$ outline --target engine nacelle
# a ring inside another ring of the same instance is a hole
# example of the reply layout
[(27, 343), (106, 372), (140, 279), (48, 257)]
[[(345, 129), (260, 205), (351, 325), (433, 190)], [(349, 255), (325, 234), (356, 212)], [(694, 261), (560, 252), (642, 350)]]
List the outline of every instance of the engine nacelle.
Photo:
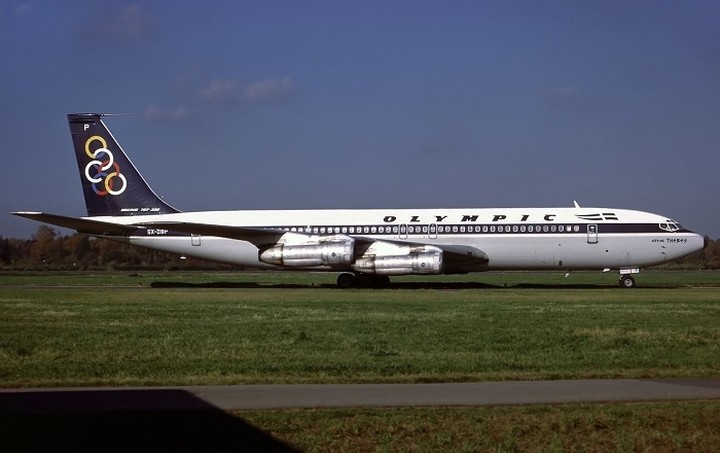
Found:
[(442, 272), (443, 262), (442, 251), (426, 251), (424, 252), (416, 252), (405, 255), (381, 256), (370, 255), (359, 257), (353, 266), (353, 270), (362, 273), (386, 275), (432, 274), (439, 274)]
[(282, 266), (299, 267), (329, 266), (333, 267), (340, 266), (349, 266), (354, 260), (354, 240), (343, 240), (339, 241), (328, 241), (315, 244), (290, 245), (278, 244), (267, 249), (261, 252), (259, 256), (259, 260), (265, 263)]

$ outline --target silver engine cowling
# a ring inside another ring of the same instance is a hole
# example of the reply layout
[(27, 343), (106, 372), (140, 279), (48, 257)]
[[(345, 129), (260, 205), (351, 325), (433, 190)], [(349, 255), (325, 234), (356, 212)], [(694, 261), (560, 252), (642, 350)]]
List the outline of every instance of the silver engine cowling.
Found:
[(354, 262), (354, 240), (350, 240), (330, 241), (322, 242), (315, 244), (292, 245), (278, 244), (262, 251), (259, 256), (259, 260), (265, 263), (276, 265), (294, 267), (304, 267), (325, 266), (336, 267), (348, 266)]
[(390, 275), (429, 274), (441, 274), (443, 265), (442, 251), (425, 251), (423, 252), (416, 252), (405, 255), (379, 256), (373, 255), (369, 256), (365, 255), (357, 259), (352, 268), (357, 272), (369, 274)]

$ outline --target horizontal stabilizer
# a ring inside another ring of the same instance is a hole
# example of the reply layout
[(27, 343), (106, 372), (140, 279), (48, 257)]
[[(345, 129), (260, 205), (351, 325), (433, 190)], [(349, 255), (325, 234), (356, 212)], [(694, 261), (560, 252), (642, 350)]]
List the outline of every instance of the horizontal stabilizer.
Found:
[(64, 216), (39, 212), (14, 212), (11, 214), (50, 224), (66, 228), (73, 229), (80, 233), (91, 235), (114, 236), (128, 236), (138, 229), (138, 226), (123, 225), (81, 218)]

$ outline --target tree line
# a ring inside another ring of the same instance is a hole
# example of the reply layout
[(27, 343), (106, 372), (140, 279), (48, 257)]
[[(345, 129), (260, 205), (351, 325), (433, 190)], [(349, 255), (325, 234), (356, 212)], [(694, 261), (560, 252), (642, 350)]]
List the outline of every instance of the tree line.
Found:
[(0, 270), (34, 271), (39, 270), (54, 270), (59, 271), (74, 270), (89, 271), (112, 270), (234, 270), (239, 268), (233, 266), (196, 259), (130, 245), (109, 240), (98, 239), (81, 234), (61, 235), (54, 228), (41, 224), (30, 239), (22, 239), (0, 238)]
[[(62, 235), (51, 227), (41, 224), (30, 239), (13, 239), (0, 237), (0, 270), (32, 271), (37, 270), (176, 270), (241, 270), (239, 267), (223, 264), (147, 249), (113, 241), (93, 238), (82, 234)], [(663, 268), (697, 270), (720, 270), (720, 240), (712, 240), (708, 238), (708, 247), (679, 261), (663, 265)]]

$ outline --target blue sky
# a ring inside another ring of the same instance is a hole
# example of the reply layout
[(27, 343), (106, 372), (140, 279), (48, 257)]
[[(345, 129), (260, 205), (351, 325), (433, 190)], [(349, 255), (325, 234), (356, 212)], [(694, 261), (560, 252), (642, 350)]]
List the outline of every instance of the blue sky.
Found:
[[(395, 2), (235, 1), (6, 1), (0, 5), (0, 154), (0, 212), (39, 210), (70, 215), (86, 214), (65, 115), (71, 112), (131, 112), (105, 121), (154, 189), (181, 210), (232, 209), (502, 207), (572, 206), (573, 199), (587, 206), (639, 209), (666, 215), (702, 234), (720, 239), (720, 2), (662, 1), (399, 1)], [(38, 224), (1, 213), (0, 236), (29, 238)]]

